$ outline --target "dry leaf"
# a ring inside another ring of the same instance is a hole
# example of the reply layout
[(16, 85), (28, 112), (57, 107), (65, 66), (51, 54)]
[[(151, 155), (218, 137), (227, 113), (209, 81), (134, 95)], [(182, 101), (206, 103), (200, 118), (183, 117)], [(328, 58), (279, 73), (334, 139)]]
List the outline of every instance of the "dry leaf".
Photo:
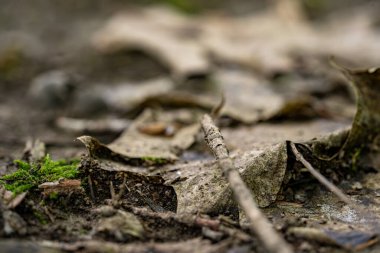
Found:
[(114, 85), (111, 89), (108, 85), (103, 87), (97, 91), (100, 97), (100, 100), (104, 102), (108, 107), (117, 110), (125, 112), (131, 111), (142, 104), (147, 98), (154, 96), (158, 96), (166, 93), (170, 91), (174, 88), (173, 82), (168, 79), (162, 78), (158, 78), (160, 79), (155, 79), (136, 84), (131, 84), (125, 83)]
[(184, 80), (191, 77), (208, 75), (210, 68), (210, 64), (206, 56), (206, 52), (202, 46), (194, 41), (194, 31), (189, 20), (173, 11), (163, 8), (158, 8), (154, 9), (142, 10), (120, 14), (112, 18), (101, 31), (96, 34), (94, 38), (94, 43), (95, 47), (104, 52), (113, 52), (127, 49), (136, 50), (141, 50), (151, 55), (159, 60), (171, 70), (174, 77), (179, 80)]
[[(262, 208), (274, 202), (280, 189), (286, 182), (285, 174), (288, 168), (288, 153), (286, 139), (292, 139), (310, 145), (313, 151), (320, 150), (319, 155), (332, 150), (336, 151), (343, 146), (347, 136), (347, 130), (342, 130), (338, 132), (333, 131), (343, 125), (334, 123), (329, 126), (316, 121), (315, 123), (295, 126), (280, 130), (273, 126), (263, 126), (265, 130), (260, 130), (260, 126), (256, 128), (257, 140), (253, 139), (255, 145), (251, 145), (250, 151), (232, 155), (235, 165), (239, 170), (243, 179), (251, 190), (255, 200)], [(195, 162), (171, 165), (149, 174), (151, 176), (158, 175), (166, 180), (166, 184), (171, 186), (175, 189), (177, 197), (177, 213), (190, 212), (219, 213), (227, 210), (233, 210), (236, 205), (233, 201), (232, 193), (217, 164), (213, 161)], [(378, 115), (369, 111), (375, 110), (378, 99), (372, 92), (376, 92), (377, 87), (371, 87), (374, 82), (360, 82), (360, 84), (354, 83), (360, 90), (358, 101), (358, 111), (350, 135), (361, 137), (355, 139), (351, 137), (347, 140), (352, 140), (352, 145), (360, 146), (368, 143), (362, 141), (377, 141), (377, 137), (371, 133), (378, 134)], [(154, 146), (157, 140), (137, 135), (131, 135), (132, 126), (125, 134), (107, 148), (118, 154), (129, 155), (126, 151), (117, 152), (115, 148), (127, 144), (137, 143), (145, 139), (144, 144)], [(334, 132), (326, 136), (309, 140), (316, 132), (325, 133), (330, 131)], [(378, 71), (367, 71), (371, 81), (377, 80)], [(131, 168), (120, 165), (118, 171), (131, 171)], [(367, 132), (360, 131), (364, 128), (357, 128), (358, 124), (363, 126), (364, 121)], [(142, 146), (136, 145), (137, 151), (141, 151)], [(142, 118), (150, 116), (147, 112)], [(107, 155), (110, 160), (115, 156)], [(147, 171), (139, 173), (147, 175)], [(161, 152), (166, 149), (161, 149), (156, 146)], [(277, 136), (273, 136), (278, 129)], [(240, 140), (237, 136), (235, 139)]]
[(0, 186), (0, 208), (2, 208), (1, 204), (5, 204), (5, 208), (9, 209), (13, 209), (17, 207), (25, 198), (27, 194), (27, 192), (23, 192), (19, 194), (16, 195), (10, 191), (6, 190), (3, 186)]
[[(212, 162), (195, 162), (181, 166), (171, 165), (165, 173), (160, 173), (167, 180), (167, 184), (172, 185), (176, 191), (178, 201), (177, 212), (205, 212), (218, 213), (224, 210), (231, 209), (233, 205), (231, 192), (216, 163)], [(378, 114), (378, 93), (378, 70), (356, 73), (356, 78), (365, 76), (367, 78), (356, 79), (354, 85), (358, 90), (358, 110), (347, 140), (347, 130), (341, 130), (320, 138), (314, 138), (310, 141), (297, 139), (300, 142), (308, 143), (315, 151), (317, 146), (326, 153), (331, 150), (335, 151), (345, 147), (346, 152), (352, 152), (352, 147), (358, 148), (364, 145), (374, 148), (378, 141), (380, 118)], [(288, 166), (287, 147), (285, 142), (273, 146), (273, 138), (268, 134), (268, 139), (263, 141), (252, 151), (237, 155), (234, 162), (247, 186), (251, 189), (255, 200), (262, 208), (274, 202), (282, 184), (286, 184), (284, 176)], [(282, 138), (291, 139), (293, 136), (283, 136)], [(308, 126), (304, 131), (310, 130)], [(311, 136), (306, 133), (306, 137)]]
[(288, 233), (298, 238), (302, 238), (310, 240), (343, 247), (349, 250), (358, 251), (366, 248), (378, 242), (378, 239), (375, 234), (366, 232), (358, 231), (340, 231), (324, 230), (316, 228), (304, 227), (296, 227), (288, 229)]
[(342, 72), (352, 81), (357, 97), (357, 110), (353, 124), (348, 137), (346, 148), (346, 152), (350, 152), (350, 149), (359, 148), (366, 148), (371, 151), (379, 151), (380, 147), (380, 72), (380, 68), (373, 68), (368, 70), (354, 71), (347, 69), (342, 69)]
[(110, 235), (119, 241), (125, 241), (131, 237), (142, 238), (144, 235), (144, 230), (143, 226), (139, 220), (134, 214), (120, 210), (118, 210), (116, 214), (110, 217), (102, 218), (98, 223), (94, 229), (93, 234), (98, 235), (104, 233), (109, 236)]
[(109, 118), (96, 120), (86, 119), (81, 119), (65, 117), (59, 117), (55, 122), (58, 128), (62, 129), (68, 132), (81, 133), (119, 133), (126, 129), (130, 125), (130, 121), (125, 119)]
[[(228, 184), (223, 175), (216, 162), (211, 161), (205, 162), (195, 162), (187, 164), (169, 166), (164, 171), (160, 171), (167, 184), (173, 186), (177, 195), (177, 212), (180, 213), (186, 212), (219, 213), (223, 212), (234, 207), (235, 203), (233, 202), (232, 191), (229, 189)], [(278, 192), (283, 181), (287, 166), (287, 161), (286, 144), (282, 143), (260, 151), (248, 152), (240, 156), (235, 158), (235, 165), (238, 167), (243, 179), (252, 190), (254, 198), (259, 205), (263, 207), (268, 205), (275, 200)]]
[(77, 139), (81, 140), (87, 147), (91, 156), (95, 157), (108, 159), (112, 160), (112, 157), (118, 157), (127, 162), (138, 161), (142, 164), (154, 165), (155, 164), (162, 164), (176, 160), (179, 153), (186, 149), (195, 141), (195, 137), (199, 130), (199, 124), (197, 123), (189, 124), (181, 128), (172, 136), (155, 136), (142, 133), (139, 128), (145, 124), (157, 121), (165, 120), (170, 113), (155, 113), (150, 110), (146, 110), (139, 118), (135, 120), (125, 132), (117, 139), (107, 146), (100, 143), (95, 139), (91, 137), (81, 137)]

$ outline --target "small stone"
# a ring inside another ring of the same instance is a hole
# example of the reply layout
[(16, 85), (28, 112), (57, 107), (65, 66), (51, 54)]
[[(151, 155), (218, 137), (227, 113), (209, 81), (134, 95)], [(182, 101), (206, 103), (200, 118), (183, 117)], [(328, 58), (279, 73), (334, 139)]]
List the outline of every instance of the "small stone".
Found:
[(125, 241), (132, 237), (137, 238), (143, 238), (144, 234), (144, 228), (140, 221), (134, 214), (120, 210), (118, 210), (116, 214), (110, 217), (102, 218), (97, 225), (94, 231), (94, 234), (104, 234), (107, 236), (111, 236), (119, 241)]
[(73, 91), (75, 87), (75, 82), (73, 77), (67, 73), (59, 70), (49, 71), (38, 76), (31, 82), (29, 90), (29, 95), (33, 102), (44, 108), (56, 107), (63, 106), (67, 102)]
[(220, 241), (222, 239), (223, 235), (223, 233), (218, 231), (211, 230), (211, 229), (206, 227), (202, 227), (202, 232), (203, 236), (210, 239), (214, 241)]
[(27, 225), (23, 218), (15, 212), (7, 210), (6, 209), (3, 213), (4, 226), (3, 230), (4, 230), (5, 235), (11, 235), (15, 234), (20, 235), (25, 235), (27, 232)]
[(305, 191), (299, 190), (301, 191), (298, 191), (295, 193), (294, 198), (297, 202), (304, 203), (307, 201), (307, 193)]
[(96, 214), (100, 215), (104, 217), (110, 217), (116, 214), (117, 210), (111, 206), (109, 205), (103, 205), (105, 206), (101, 206), (93, 210), (93, 213)]
[(351, 188), (354, 190), (362, 190), (363, 188), (362, 184), (360, 182), (356, 182), (352, 184)]
[(299, 252), (309, 252), (313, 249), (312, 245), (308, 242), (302, 242), (299, 247), (299, 249), (298, 247)]
[(82, 116), (83, 117), (90, 114), (100, 114), (105, 112), (108, 110), (108, 106), (103, 96), (104, 96), (105, 88), (101, 86), (92, 85), (91, 89), (78, 90), (75, 95), (72, 107), (73, 113), (78, 116)]

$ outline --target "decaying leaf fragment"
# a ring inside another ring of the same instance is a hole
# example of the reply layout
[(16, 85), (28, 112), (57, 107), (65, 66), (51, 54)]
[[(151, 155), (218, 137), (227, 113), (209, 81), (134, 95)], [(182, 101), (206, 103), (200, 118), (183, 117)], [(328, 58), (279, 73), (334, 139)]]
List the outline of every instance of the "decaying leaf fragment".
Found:
[(29, 139), (26, 143), (25, 149), (24, 150), (24, 154), (28, 159), (31, 162), (35, 162), (41, 160), (46, 154), (46, 150), (45, 143), (44, 143), (37, 139), (35, 140)]
[[(373, 153), (378, 152), (380, 118), (378, 109), (379, 97), (379, 70), (358, 71), (344, 70), (344, 73), (354, 80), (354, 85), (358, 92), (358, 108), (352, 128), (349, 132), (345, 129), (325, 136), (311, 139), (312, 135), (306, 133), (303, 137), (283, 136), (275, 143), (270, 135), (267, 140), (260, 138), (260, 145), (256, 145), (252, 150), (233, 154), (231, 156), (243, 179), (250, 189), (256, 202), (261, 207), (267, 206), (275, 201), (282, 186), (287, 182), (286, 173), (290, 168), (288, 162), (288, 148), (286, 140), (291, 139), (309, 146), (314, 151), (317, 158), (328, 157), (340, 150), (352, 155), (355, 149), (364, 147)], [(132, 171), (145, 176), (158, 176), (165, 180), (165, 184), (174, 188), (177, 198), (177, 213), (189, 212), (218, 213), (228, 210), (236, 211), (237, 207), (232, 198), (232, 193), (215, 161), (198, 161), (182, 164), (178, 163), (159, 168), (152, 172), (144, 170), (139, 173), (137, 167), (133, 168), (120, 162), (119, 157), (141, 159), (147, 156), (164, 158), (168, 160), (177, 159), (173, 147), (179, 147), (183, 150), (191, 144), (195, 133), (200, 128), (196, 124), (185, 127), (172, 137), (163, 137), (141, 133), (138, 127), (141, 122), (151, 122), (152, 116), (151, 112), (145, 112), (119, 139), (107, 146), (103, 145), (90, 152), (94, 156), (107, 159), (110, 171)], [(308, 126), (303, 131), (307, 132)], [(324, 128), (322, 132), (326, 133)]]
[(364, 249), (378, 242), (378, 239), (375, 234), (367, 232), (359, 231), (337, 231), (320, 229), (316, 228), (306, 227), (293, 227), (288, 230), (288, 234), (297, 237), (332, 245), (340, 246), (349, 250), (354, 251), (359, 251)]
[(111, 88), (108, 86), (102, 86), (98, 93), (99, 93), (99, 99), (105, 103), (108, 107), (113, 108), (117, 110), (124, 111), (128, 112), (133, 110), (144, 102), (148, 98), (152, 96), (159, 96), (166, 93), (170, 91), (174, 88), (174, 83), (170, 79), (166, 78), (158, 78), (150, 80), (144, 82), (131, 84), (132, 83), (122, 83), (115, 85)]
[[(199, 123), (193, 123), (197, 121), (197, 114), (191, 113), (190, 114), (180, 110), (171, 112), (156, 112), (147, 110), (116, 140), (112, 143), (108, 145), (104, 145), (94, 138), (89, 136), (84, 136), (77, 138), (84, 143), (89, 152), (89, 156), (82, 159), (82, 170), (84, 174), (88, 176), (90, 191), (94, 200), (99, 195), (107, 198), (111, 197), (110, 188), (115, 188), (125, 187), (134, 191), (129, 190), (123, 195), (123, 199), (138, 205), (146, 205), (154, 210), (159, 211), (164, 209), (176, 211), (175, 196), (173, 189), (169, 186), (163, 185), (164, 181), (161, 176), (150, 175), (150, 167), (162, 165), (173, 162), (178, 159), (177, 156), (179, 154), (193, 143), (196, 135), (199, 131)], [(164, 133), (159, 134), (156, 132), (147, 131), (156, 122), (160, 122), (160, 125), (167, 125), (172, 134), (168, 135)], [(127, 177), (126, 183), (122, 183), (124, 177)], [(172, 124), (176, 126), (176, 129), (171, 129)]]
[(24, 200), (27, 193), (28, 192), (23, 192), (19, 194), (16, 195), (12, 193), (13, 192), (7, 190), (2, 186), (0, 186), (0, 208), (4, 208), (2, 206), (3, 204), (5, 208), (9, 209), (13, 209), (16, 207)]
[[(220, 252), (227, 251), (230, 243), (227, 244), (222, 247), (217, 244), (214, 244), (209, 240), (202, 239), (198, 237), (194, 239), (190, 239), (178, 242), (148, 242), (142, 243), (140, 242), (123, 244), (97, 240), (90, 240), (80, 241), (74, 244), (70, 243), (61, 243), (49, 241), (43, 241), (42, 245), (50, 248), (57, 249), (70, 252), (84, 251), (89, 252), (133, 252), (137, 253), (156, 252), (198, 252), (202, 253), (213, 252)], [(3, 246), (4, 242), (0, 242), (0, 246)]]
[(342, 71), (348, 79), (352, 81), (357, 95), (357, 111), (351, 130), (350, 130), (345, 148), (345, 152), (348, 154), (352, 154), (356, 150), (361, 150), (358, 152), (377, 152), (379, 157), (380, 145), (380, 68), (375, 68), (362, 71), (354, 71), (342, 68)]
[[(345, 128), (345, 124), (319, 120), (300, 124), (293, 124), (277, 125), (268, 123), (251, 127), (243, 127), (235, 129), (227, 129), (223, 131), (226, 143), (234, 148), (235, 151), (231, 155), (235, 162), (243, 179), (250, 188), (257, 204), (261, 207), (267, 206), (275, 201), (282, 184), (287, 182), (286, 174), (288, 159), (286, 139), (291, 139), (295, 141), (300, 142), (322, 135), (322, 136), (339, 129)], [(166, 184), (173, 186), (177, 195), (177, 212), (195, 212), (218, 213), (232, 208), (237, 205), (232, 201), (232, 193), (228, 186), (227, 182), (222, 174), (215, 161), (195, 161), (190, 163), (169, 165), (165, 170), (159, 170), (166, 181)], [(336, 146), (340, 147), (344, 141), (340, 141), (333, 139)]]
[[(210, 14), (197, 16), (196, 20), (178, 14), (172, 11), (162, 8), (153, 8), (142, 11), (135, 9), (115, 16), (99, 31), (95, 34), (93, 42), (98, 50), (105, 52), (112, 52), (122, 49), (139, 49), (154, 57), (169, 67), (175, 76), (185, 78), (189, 76), (209, 74), (212, 70), (212, 65), (215, 60), (224, 63), (231, 63), (257, 70), (262, 73), (290, 72), (298, 63), (298, 56), (311, 55), (334, 55), (344, 58), (373, 64), (379, 62), (379, 55), (370, 52), (379, 52), (379, 33), (373, 28), (377, 18), (376, 8), (371, 8), (370, 12), (365, 8), (359, 8), (353, 13), (343, 16), (338, 14), (327, 21), (317, 25), (302, 17), (301, 4), (295, 1), (275, 1), (275, 4), (270, 4), (266, 10), (250, 15), (231, 16), (227, 15)], [(286, 7), (287, 2), (293, 3)], [(368, 49), (363, 52), (362, 48)]]
[[(180, 128), (171, 136), (160, 136), (149, 134), (141, 130), (145, 126), (154, 122), (164, 122), (168, 124), (170, 123), (166, 121), (168, 118), (168, 114), (162, 113), (154, 113), (153, 111), (147, 110), (117, 139), (109, 145), (102, 144), (94, 138), (88, 136), (84, 136), (77, 138), (85, 144), (91, 156), (111, 160), (118, 158), (119, 160), (123, 160), (127, 163), (137, 165), (136, 163), (149, 165), (162, 164), (176, 160), (179, 153), (189, 147), (194, 142), (196, 133), (199, 131), (199, 123), (188, 123)], [(175, 122), (175, 117), (171, 119)]]
[(226, 102), (220, 115), (226, 116), (240, 122), (248, 124), (268, 119), (279, 113), (286, 105), (288, 101), (284, 96), (275, 91), (275, 87), (262, 78), (256, 76), (250, 72), (225, 68), (215, 72), (209, 82), (205, 84), (201, 92), (190, 92), (185, 90), (173, 89), (165, 94), (154, 95), (149, 98), (152, 102), (172, 106), (186, 106), (199, 107), (211, 111), (214, 106), (219, 102), (221, 93), (225, 94), (226, 98)]
[[(119, 200), (126, 202), (134, 206), (148, 206), (155, 211), (161, 211), (165, 210), (176, 211), (176, 199), (174, 191), (172, 187), (164, 185), (164, 180), (159, 176), (150, 175), (150, 167), (136, 166), (124, 163), (125, 161), (117, 159), (117, 157), (100, 158), (88, 157), (82, 157), (81, 168), (82, 173), (87, 176), (88, 183), (86, 189), (92, 196), (93, 201), (102, 203), (106, 199), (117, 202)], [(115, 159), (113, 161), (108, 159)]]
[(280, 111), (285, 105), (286, 101), (284, 97), (274, 91), (270, 84), (263, 80), (245, 72), (228, 70), (226, 70), (215, 73), (215, 81), (219, 89), (226, 95), (226, 103), (222, 111), (222, 115), (226, 115), (236, 120), (246, 123), (250, 123), (268, 119)]
[(27, 225), (24, 219), (14, 211), (12, 210), (20, 204), (24, 199), (27, 193), (25, 192), (15, 195), (11, 192), (6, 190), (3, 186), (0, 186), (0, 217), (1, 223), (0, 230), (0, 234), (11, 235), (17, 234), (20, 235), (25, 235), (27, 232)]
[[(232, 208), (235, 204), (232, 197), (232, 192), (220, 170), (216, 162), (211, 161), (205, 162), (196, 162), (188, 164), (178, 165), (171, 165), (163, 176), (167, 184), (173, 186), (177, 195), (177, 212), (180, 213), (192, 212), (219, 213)], [(260, 151), (248, 152), (240, 156), (235, 157), (235, 166), (237, 166), (243, 179), (253, 192), (253, 196), (258, 205), (262, 207), (267, 206), (275, 200), (285, 175), (287, 163), (286, 145), (283, 143)]]
[(134, 214), (120, 210), (118, 210), (114, 216), (102, 218), (97, 225), (93, 232), (93, 234), (97, 235), (102, 233), (110, 235), (119, 241), (124, 241), (132, 237), (138, 238), (142, 238), (144, 234), (144, 228), (140, 221)]
[(56, 121), (57, 127), (67, 132), (82, 133), (88, 132), (93, 133), (108, 133), (106, 132), (115, 133), (119, 133), (126, 129), (130, 123), (130, 120), (120, 119), (116, 119), (112, 118), (96, 120), (84, 119), (80, 119), (65, 117), (59, 117)]
[(153, 8), (142, 11), (142, 10), (117, 15), (111, 19), (105, 27), (95, 35), (94, 40), (95, 47), (104, 52), (112, 52), (125, 49), (140, 50), (145, 52), (156, 58), (169, 68), (176, 79), (182, 80), (194, 76), (203, 76), (208, 74), (210, 69), (210, 63), (206, 57), (206, 52), (202, 46), (198, 43), (194, 42), (194, 28), (189, 20), (171, 10), (162, 8)]
[[(313, 148), (314, 143), (323, 151), (330, 151), (330, 147), (352, 154), (353, 149), (368, 147), (378, 155), (378, 148), (380, 125), (379, 106), (380, 83), (378, 70), (359, 72), (345, 71), (355, 80), (354, 84), (358, 94), (358, 108), (352, 127), (347, 138), (347, 130), (336, 132), (321, 138), (302, 141)], [(202, 164), (197, 163), (184, 165), (182, 168), (174, 164), (163, 177), (168, 180), (167, 183), (175, 188), (178, 200), (177, 212), (217, 212), (231, 208), (234, 204), (231, 199), (231, 192), (214, 162), (206, 162)], [(265, 149), (249, 152), (235, 156), (235, 165), (239, 170), (243, 179), (251, 190), (254, 197), (259, 206), (264, 207), (274, 202), (284, 180), (285, 171), (288, 170), (288, 148), (284, 142)]]
[[(329, 153), (330, 157), (325, 160), (330, 160), (334, 158), (343, 158), (346, 162), (352, 166), (370, 166), (373, 168), (379, 168), (380, 164), (380, 109), (380, 70), (376, 68), (365, 70), (352, 70), (334, 64), (347, 78), (351, 82), (356, 94), (356, 105), (357, 109), (351, 129), (333, 133), (317, 140), (312, 143), (308, 143), (311, 147), (314, 153), (319, 157), (324, 157), (323, 153)], [(331, 156), (331, 150), (335, 150), (335, 154)]]

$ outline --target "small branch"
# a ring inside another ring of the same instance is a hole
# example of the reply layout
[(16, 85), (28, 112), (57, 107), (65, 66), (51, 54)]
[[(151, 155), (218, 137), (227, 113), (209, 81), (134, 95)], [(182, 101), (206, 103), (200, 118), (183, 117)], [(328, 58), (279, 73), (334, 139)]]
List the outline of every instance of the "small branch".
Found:
[(317, 180), (334, 194), (341, 200), (347, 204), (351, 206), (356, 206), (347, 196), (347, 195), (343, 193), (340, 189), (326, 179), (323, 175), (313, 168), (313, 167), (303, 156), (297, 149), (294, 143), (290, 142), (290, 145), (293, 152), (297, 160), (301, 162), (306, 168)]
[(179, 215), (175, 213), (169, 212), (159, 212), (151, 211), (146, 208), (132, 207), (132, 212), (137, 215), (146, 217), (155, 218), (163, 220), (167, 220), (167, 221), (172, 219), (180, 223), (185, 224), (189, 226), (205, 227), (210, 229), (214, 231), (219, 231), (230, 236), (242, 241), (247, 242), (252, 241), (251, 236), (239, 229), (237, 229), (224, 225), (226, 222), (220, 219), (212, 219), (208, 217), (201, 217), (197, 215), (189, 214), (185, 214)]
[(92, 202), (95, 202), (95, 197), (93, 187), (92, 180), (89, 174), (88, 176), (88, 182), (90, 190), (90, 194), (91, 196)]
[(319, 172), (313, 168), (313, 167), (303, 156), (297, 149), (294, 143), (290, 142), (291, 148), (297, 160), (301, 162), (307, 169), (317, 180), (334, 194), (342, 201), (344, 202), (356, 211), (362, 217), (366, 220), (371, 221), (368, 223), (368, 227), (371, 227), (373, 231), (380, 235), (380, 225), (377, 216), (372, 212), (365, 209), (351, 200), (347, 195), (336, 186), (330, 182)]
[(123, 176), (123, 181), (120, 187), (119, 188), (119, 192), (112, 197), (112, 202), (115, 207), (116, 204), (117, 206), (119, 202), (125, 192), (126, 188), (126, 178), (127, 178), (125, 174)]
[(218, 129), (209, 115), (204, 115), (201, 123), (205, 136), (206, 142), (214, 154), (219, 163), (219, 165), (228, 181), (233, 191), (235, 198), (245, 213), (250, 223), (250, 228), (259, 238), (269, 252), (276, 253), (289, 253), (293, 252), (290, 246), (279, 234), (273, 227), (254, 201), (251, 194), (250, 190), (247, 188), (238, 171), (234, 166), (232, 159), (229, 156), (228, 150), (224, 142), (223, 137)]
[(212, 109), (211, 114), (210, 114), (212, 119), (217, 119), (220, 115), (220, 113), (225, 104), (226, 101), (224, 93), (221, 94), (221, 99), (219, 103), (220, 104), (218, 104), (213, 108)]
[(110, 190), (111, 200), (113, 201), (114, 200), (116, 195), (112, 180), (110, 180)]
[(49, 210), (47, 206), (43, 206), (42, 208), (44, 212), (48, 217), (51, 222), (53, 223), (55, 222), (55, 218), (54, 217)]

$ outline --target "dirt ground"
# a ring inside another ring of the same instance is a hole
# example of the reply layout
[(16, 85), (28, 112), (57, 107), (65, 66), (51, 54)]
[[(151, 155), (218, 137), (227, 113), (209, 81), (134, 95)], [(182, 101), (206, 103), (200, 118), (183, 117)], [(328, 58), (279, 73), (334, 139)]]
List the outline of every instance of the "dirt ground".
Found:
[[(0, 252), (269, 252), (260, 238), (250, 230), (251, 225), (236, 202), (213, 154), (205, 142), (200, 123), (203, 114), (211, 114), (224, 95), (226, 103), (213, 119), (220, 128), (230, 156), (257, 204), (278, 233), (297, 252), (379, 252), (380, 175), (378, 98), (380, 94), (380, 72), (371, 68), (379, 66), (380, 6), (376, 1), (270, 1), (210, 1), (207, 5), (201, 1), (145, 1), (137, 5), (128, 1), (14, 1), (0, 0), (0, 139), (0, 177), (21, 169), (18, 160), (41, 165), (46, 153), (54, 159), (79, 160), (76, 177), (35, 185), (23, 193), (12, 193), (5, 188), (10, 181), (1, 179), (0, 202)], [(347, 203), (325, 187), (297, 160), (291, 148), (293, 143), (306, 159), (331, 182), (340, 188), (353, 204)], [(350, 85), (350, 78), (369, 89)], [(366, 71), (355, 73), (350, 68), (360, 68)]]

